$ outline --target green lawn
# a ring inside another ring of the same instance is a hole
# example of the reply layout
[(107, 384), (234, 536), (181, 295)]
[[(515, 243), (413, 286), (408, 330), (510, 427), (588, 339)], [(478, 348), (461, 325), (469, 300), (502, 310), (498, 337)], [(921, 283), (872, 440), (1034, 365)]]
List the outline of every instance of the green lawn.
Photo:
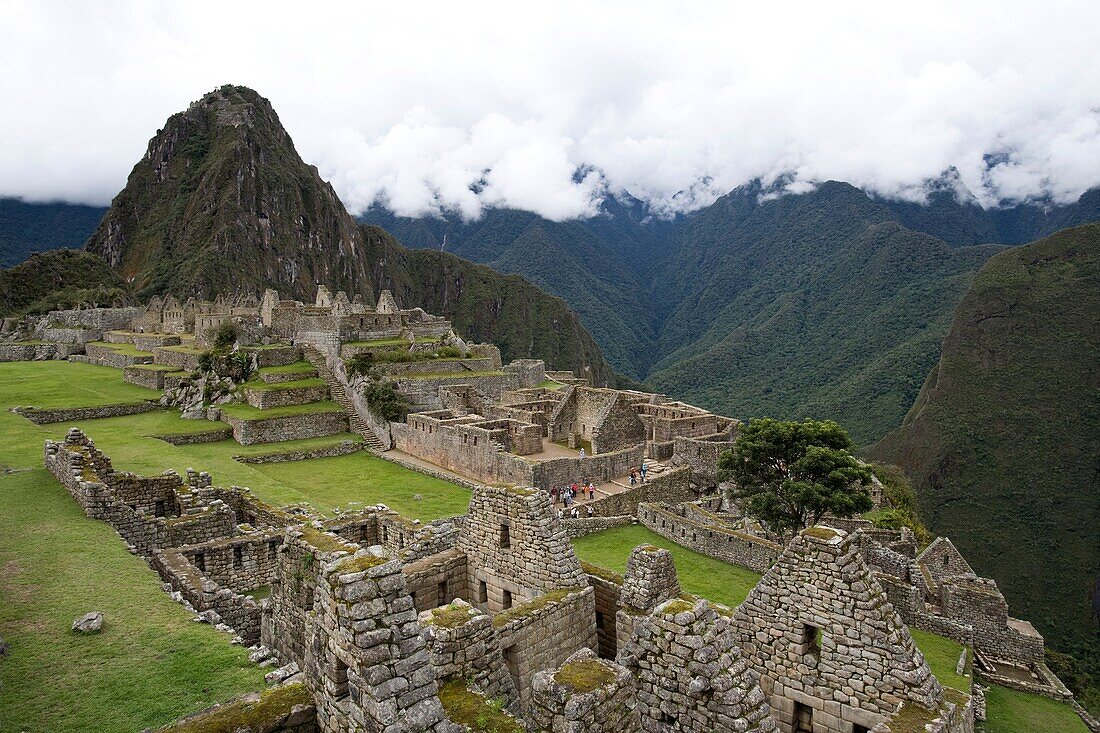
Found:
[(634, 547), (641, 544), (651, 544), (672, 551), (677, 572), (683, 590), (732, 607), (740, 604), (759, 580), (760, 575), (748, 569), (722, 562), (685, 548), (639, 525), (627, 525), (578, 538), (573, 543), (578, 555), (583, 561), (621, 573), (625, 571), (627, 558)]
[(987, 692), (987, 720), (983, 727), (984, 733), (1088, 733), (1088, 729), (1076, 713), (1067, 705), (1050, 699), (1013, 690), (993, 684)]
[(310, 372), (315, 370), (315, 367), (306, 360), (287, 365), (271, 367), (264, 367), (258, 370), (260, 374), (282, 374), (289, 373)]
[(962, 645), (950, 639), (927, 632), (911, 628), (910, 632), (914, 641), (923, 653), (933, 673), (942, 685), (956, 689), (969, 694), (971, 678), (956, 674), (955, 670), (963, 649)]
[[(76, 503), (44, 468), (0, 476), (0, 633), (11, 646), (10, 656), (0, 661), (0, 731), (35, 733), (128, 733), (160, 725), (243, 692), (263, 688), (263, 671), (247, 661), (247, 650), (229, 645), (227, 637), (206, 624), (191, 623), (189, 614), (161, 590), (159, 577), (139, 558), (129, 554), (120, 538), (106, 523), (86, 518)], [(94, 636), (79, 636), (69, 630), (73, 619), (93, 609), (105, 612), (104, 631)], [(40, 446), (30, 455), (22, 455), (19, 464), (40, 463)]]
[(321, 378), (305, 378), (297, 380), (285, 382), (269, 384), (258, 380), (247, 382), (244, 386), (246, 389), (256, 391), (278, 391), (309, 387), (322, 387), (327, 385)]
[(231, 417), (250, 419), (262, 419), (294, 415), (328, 412), (344, 412), (343, 408), (339, 404), (329, 401), (271, 408), (262, 410), (243, 403), (228, 404), (219, 406), (223, 413)]

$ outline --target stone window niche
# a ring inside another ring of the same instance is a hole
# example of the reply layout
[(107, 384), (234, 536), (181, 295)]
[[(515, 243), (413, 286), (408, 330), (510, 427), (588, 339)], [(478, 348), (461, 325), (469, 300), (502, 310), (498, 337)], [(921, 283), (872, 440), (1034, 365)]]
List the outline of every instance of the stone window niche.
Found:
[(233, 564), (234, 568), (239, 568), (243, 567), (243, 547), (238, 545), (233, 547)]
[(813, 733), (813, 710), (810, 706), (797, 702), (794, 705), (794, 717), (792, 729), (793, 733)]
[(823, 630), (816, 626), (809, 624), (804, 624), (802, 632), (801, 649), (803, 656), (812, 656), (816, 661), (820, 659), (821, 650), (823, 635)]
[(502, 606), (504, 610), (510, 609), (513, 604), (513, 600), (511, 591), (507, 590), (503, 590), (503, 599)]
[(487, 585), (486, 581), (482, 580), (483, 581), (479, 581), (478, 596), (478, 602), (483, 604), (488, 602), (488, 598)]
[(194, 557), (194, 564), (200, 571), (205, 572), (206, 569), (205, 564), (205, 558), (203, 553), (197, 553)]
[(509, 523), (505, 522), (500, 525), (499, 547), (504, 548), (510, 548), (510, 528)]
[(338, 658), (335, 661), (333, 678), (334, 686), (334, 690), (333, 694), (336, 699), (340, 699), (347, 696), (349, 687), (348, 680), (348, 665)]
[(438, 582), (437, 591), (437, 606), (443, 606), (447, 604), (447, 581)]

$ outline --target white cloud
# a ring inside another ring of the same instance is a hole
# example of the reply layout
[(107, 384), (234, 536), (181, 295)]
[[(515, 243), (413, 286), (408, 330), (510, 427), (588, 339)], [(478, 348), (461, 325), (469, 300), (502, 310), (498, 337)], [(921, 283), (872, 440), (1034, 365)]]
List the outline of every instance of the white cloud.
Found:
[[(1004, 4), (985, 0), (962, 3), (801, 2), (748, 6), (736, 3), (568, 2), (536, 7), (521, 3), (317, 3), (85, 3), (0, 0), (0, 85), (5, 111), (0, 117), (0, 195), (104, 203), (123, 186), (128, 171), (166, 117), (223, 82), (249, 85), (272, 100), (306, 161), (315, 163), (354, 212), (380, 200), (404, 215), (456, 210), (473, 219), (487, 206), (515, 206), (560, 220), (592, 213), (603, 192), (625, 190), (667, 212), (695, 208), (751, 178), (779, 179), (792, 193), (829, 178), (849, 181), (883, 195), (920, 198), (924, 181), (955, 165), (963, 182), (984, 202), (1047, 196), (1066, 202), (1100, 181), (1100, 56), (1094, 52), (1100, 5), (1092, 0)], [(989, 155), (1001, 162), (987, 171)]]

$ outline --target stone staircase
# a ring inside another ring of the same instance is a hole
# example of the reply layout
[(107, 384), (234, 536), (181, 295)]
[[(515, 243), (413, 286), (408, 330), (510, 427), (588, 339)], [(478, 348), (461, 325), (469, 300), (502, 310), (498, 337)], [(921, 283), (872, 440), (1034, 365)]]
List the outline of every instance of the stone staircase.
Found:
[(329, 388), (332, 400), (343, 407), (347, 414), (350, 428), (354, 432), (362, 436), (366, 445), (374, 452), (379, 453), (384, 451), (385, 447), (358, 412), (348, 396), (344, 385), (336, 376), (327, 365), (324, 355), (313, 347), (307, 345), (302, 347), (302, 352), (305, 358), (316, 370), (319, 377), (325, 381)]

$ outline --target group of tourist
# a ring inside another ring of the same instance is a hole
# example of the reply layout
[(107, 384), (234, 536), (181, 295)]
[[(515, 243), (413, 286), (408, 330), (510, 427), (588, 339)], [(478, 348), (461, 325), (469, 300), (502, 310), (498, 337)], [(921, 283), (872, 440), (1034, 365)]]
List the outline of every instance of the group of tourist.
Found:
[(638, 470), (631, 470), (629, 477), (630, 486), (636, 486), (640, 476), (641, 483), (645, 484), (648, 468), (644, 460)]
[[(582, 514), (579, 508), (575, 505), (570, 508), (568, 517), (574, 519), (581, 518)], [(584, 515), (590, 518), (594, 516), (595, 512), (592, 506), (588, 505), (585, 509), (586, 510)], [(566, 513), (564, 509), (560, 508), (557, 511), (557, 516), (559, 520), (566, 518)]]
[(578, 484), (575, 480), (571, 485), (559, 487), (552, 487), (550, 491), (552, 499), (555, 505), (560, 501), (565, 508), (571, 507), (578, 498), (578, 495), (583, 502), (586, 493), (589, 501), (594, 500), (595, 496), (595, 485), (590, 481), (586, 480)]

